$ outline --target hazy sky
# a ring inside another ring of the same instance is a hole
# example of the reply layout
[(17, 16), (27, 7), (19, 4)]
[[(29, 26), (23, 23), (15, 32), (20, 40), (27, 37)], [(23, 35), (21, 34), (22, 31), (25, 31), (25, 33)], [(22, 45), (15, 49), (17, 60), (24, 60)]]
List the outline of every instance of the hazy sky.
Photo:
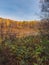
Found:
[(11, 19), (20, 20), (28, 20), (39, 19), (39, 16), (36, 14), (40, 14), (40, 11), (39, 0), (0, 0), (0, 17), (11, 18)]

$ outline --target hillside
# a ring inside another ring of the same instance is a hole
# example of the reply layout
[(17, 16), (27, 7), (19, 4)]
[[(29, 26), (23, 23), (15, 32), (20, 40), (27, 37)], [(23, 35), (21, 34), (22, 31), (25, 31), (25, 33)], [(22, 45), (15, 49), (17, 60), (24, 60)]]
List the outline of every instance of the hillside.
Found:
[(0, 18), (0, 65), (49, 65), (49, 22), (45, 20), (43, 21), (39, 21), (41, 22), (37, 21), (15, 21), (13, 20)]
[(38, 21), (28, 21), (30, 22), (26, 21), (15, 21), (13, 20), (0, 18), (0, 35), (4, 36), (8, 35), (15, 36), (24, 36), (28, 35), (26, 36), (30, 35), (34, 35), (38, 34), (39, 30), (38, 31), (39, 23)]
[(39, 35), (41, 31), (41, 33), (46, 33), (47, 35), (49, 27), (49, 22), (45, 21), (39, 21), (41, 22), (37, 21), (16, 21), (8, 19), (0, 18), (0, 36), (5, 38), (7, 36), (14, 37), (12, 36), (16, 37), (20, 36), (19, 37), (33, 35)]

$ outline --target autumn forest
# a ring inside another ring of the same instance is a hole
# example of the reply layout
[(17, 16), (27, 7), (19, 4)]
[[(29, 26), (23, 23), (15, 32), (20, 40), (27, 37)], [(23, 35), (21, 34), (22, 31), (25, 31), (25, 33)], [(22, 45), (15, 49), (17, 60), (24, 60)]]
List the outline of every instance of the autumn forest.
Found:
[(16, 21), (8, 19), (0, 18), (0, 65), (49, 65), (49, 22), (47, 20), (35, 21)]

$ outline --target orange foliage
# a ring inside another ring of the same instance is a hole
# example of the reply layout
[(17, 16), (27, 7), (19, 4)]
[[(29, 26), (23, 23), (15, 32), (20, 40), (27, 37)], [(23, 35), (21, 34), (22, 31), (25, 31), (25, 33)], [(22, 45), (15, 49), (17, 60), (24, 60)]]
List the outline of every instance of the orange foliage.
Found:
[(38, 31), (39, 22), (37, 21), (15, 21), (13, 20), (0, 18), (0, 31), (1, 33), (0, 34), (4, 33), (2, 34), (7, 35), (5, 34), (9, 35), (12, 34), (16, 34), (16, 36), (20, 36), (29, 35), (33, 35), (37, 33)]

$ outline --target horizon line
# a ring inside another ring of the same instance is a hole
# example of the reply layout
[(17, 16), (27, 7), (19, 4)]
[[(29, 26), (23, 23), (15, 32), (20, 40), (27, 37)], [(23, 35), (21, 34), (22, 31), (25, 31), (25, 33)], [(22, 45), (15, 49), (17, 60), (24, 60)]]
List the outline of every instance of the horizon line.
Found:
[(25, 20), (26, 19), (22, 20), (24, 19), (19, 20), (21, 19), (16, 19), (9, 17), (4, 17), (0, 16), (0, 18), (7, 19), (13, 20), (16, 21), (40, 21), (40, 19), (37, 19)]

